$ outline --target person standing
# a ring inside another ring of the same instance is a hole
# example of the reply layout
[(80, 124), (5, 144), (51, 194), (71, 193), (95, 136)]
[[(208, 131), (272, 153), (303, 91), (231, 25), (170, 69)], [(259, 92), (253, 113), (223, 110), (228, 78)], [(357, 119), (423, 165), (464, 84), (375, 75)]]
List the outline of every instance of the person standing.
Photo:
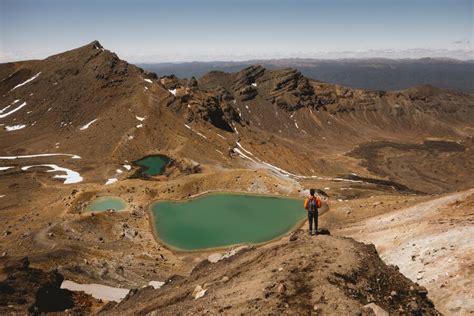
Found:
[[(321, 201), (319, 197), (315, 195), (315, 189), (310, 189), (310, 195), (309, 197), (305, 199), (304, 206), (308, 213), (309, 231), (309, 235), (313, 235), (318, 234), (318, 210), (321, 206)], [(313, 225), (313, 220), (314, 222), (314, 233), (312, 229)]]

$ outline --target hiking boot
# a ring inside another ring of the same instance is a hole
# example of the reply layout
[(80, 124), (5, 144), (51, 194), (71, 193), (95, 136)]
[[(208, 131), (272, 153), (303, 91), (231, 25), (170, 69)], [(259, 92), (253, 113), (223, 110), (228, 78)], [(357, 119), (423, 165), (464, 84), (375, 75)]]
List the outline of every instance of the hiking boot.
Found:
[(311, 236), (312, 235), (312, 231), (310, 230), (308, 230), (308, 234)]

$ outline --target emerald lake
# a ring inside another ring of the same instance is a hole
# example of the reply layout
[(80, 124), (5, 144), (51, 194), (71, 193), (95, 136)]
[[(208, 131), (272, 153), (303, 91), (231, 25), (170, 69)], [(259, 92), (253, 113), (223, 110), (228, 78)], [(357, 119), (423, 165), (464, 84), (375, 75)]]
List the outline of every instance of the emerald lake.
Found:
[(157, 238), (172, 248), (188, 251), (211, 248), (224, 247), (244, 243), (255, 244), (267, 242), (286, 234), (300, 222), (306, 218), (306, 212), (303, 207), (303, 200), (266, 196), (249, 195), (226, 193), (211, 193), (180, 202), (170, 201), (158, 201), (151, 205), (152, 222)]
[(134, 164), (140, 167), (142, 175), (148, 176), (152, 176), (159, 175), (163, 173), (167, 165), (171, 162), (170, 158), (164, 155), (150, 155), (138, 160), (134, 161)]
[(106, 197), (100, 197), (94, 200), (86, 209), (88, 211), (93, 212), (97, 212), (106, 211), (110, 209), (112, 209), (116, 211), (118, 211), (122, 210), (126, 208), (127, 204), (124, 200), (118, 197), (108, 196), (104, 196)]

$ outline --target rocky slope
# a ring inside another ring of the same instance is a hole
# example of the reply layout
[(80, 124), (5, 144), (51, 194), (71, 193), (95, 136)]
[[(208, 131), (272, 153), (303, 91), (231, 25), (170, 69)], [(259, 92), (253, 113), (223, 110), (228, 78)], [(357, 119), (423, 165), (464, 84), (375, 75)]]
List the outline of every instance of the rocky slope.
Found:
[[(404, 275), (424, 286), (429, 290), (430, 296), (436, 303), (438, 310), (447, 315), (453, 314), (468, 315), (474, 313), (474, 303), (470, 289), (472, 288), (474, 273), (473, 269), (474, 249), (470, 242), (474, 237), (474, 215), (472, 211), (474, 203), (474, 189), (441, 196), (409, 206), (403, 206), (398, 210), (389, 211), (383, 214), (353, 223), (345, 223), (347, 216), (340, 216), (336, 219), (332, 213), (324, 219), (329, 224), (340, 228), (335, 234), (346, 236), (350, 236), (362, 242), (374, 243), (384, 261), (390, 264), (397, 264)], [(338, 214), (338, 208), (334, 206), (334, 214)]]
[(162, 288), (155, 290), (151, 287), (133, 292), (123, 301), (117, 305), (109, 304), (100, 313), (130, 315), (143, 314), (200, 314), (204, 313), (217, 314), (313, 314), (357, 314), (370, 315), (373, 304), (392, 314), (402, 313), (409, 314), (438, 315), (431, 302), (426, 296), (427, 290), (415, 284), (400, 274), (395, 266), (387, 266), (380, 260), (374, 247), (355, 242), (349, 239), (321, 235), (317, 237), (309, 236), (300, 229), (288, 239), (276, 245), (260, 248), (245, 249), (233, 256), (215, 263), (204, 261), (197, 265), (188, 277), (171, 277)]

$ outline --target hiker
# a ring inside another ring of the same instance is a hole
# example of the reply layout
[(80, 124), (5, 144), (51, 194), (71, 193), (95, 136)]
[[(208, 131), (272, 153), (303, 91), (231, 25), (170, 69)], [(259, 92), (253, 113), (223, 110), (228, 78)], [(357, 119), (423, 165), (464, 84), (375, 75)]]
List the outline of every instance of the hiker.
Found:
[[(309, 234), (312, 235), (318, 234), (318, 210), (321, 206), (321, 201), (319, 197), (315, 195), (315, 189), (310, 189), (310, 195), (308, 199), (307, 197), (304, 203), (304, 207), (308, 212), (309, 230)], [(313, 223), (313, 219), (314, 221), (314, 232), (312, 231)]]

